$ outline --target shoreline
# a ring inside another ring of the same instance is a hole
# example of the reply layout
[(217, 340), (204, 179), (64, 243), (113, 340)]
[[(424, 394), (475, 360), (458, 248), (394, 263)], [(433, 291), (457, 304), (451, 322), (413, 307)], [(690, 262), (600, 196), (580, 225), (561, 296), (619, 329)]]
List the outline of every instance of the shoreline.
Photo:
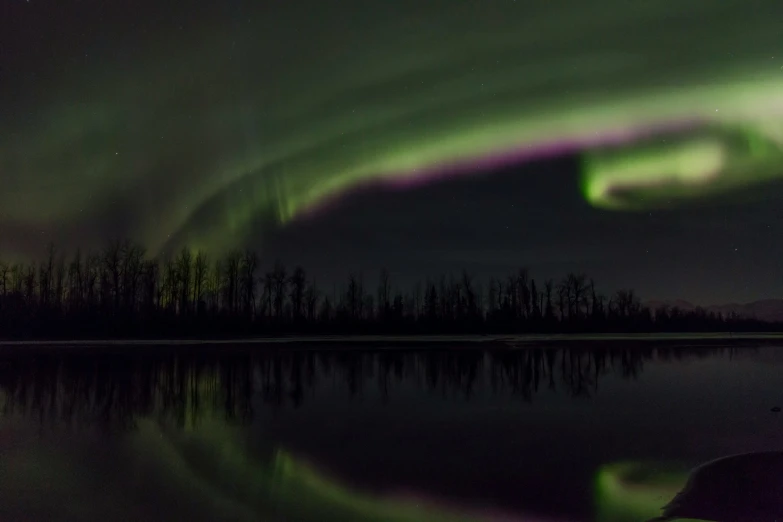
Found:
[(662, 342), (688, 342), (715, 346), (715, 342), (730, 344), (749, 342), (780, 342), (783, 347), (783, 332), (749, 332), (745, 333), (697, 333), (599, 334), (463, 335), (412, 335), (406, 336), (384, 335), (260, 337), (246, 338), (207, 339), (96, 339), (48, 340), (44, 339), (28, 340), (0, 340), (0, 347), (96, 347), (119, 346), (270, 346), (317, 347), (336, 349), (338, 345), (362, 345), (368, 348), (379, 348), (397, 345), (402, 349), (446, 344), (481, 347), (523, 348), (538, 344), (548, 345), (577, 343), (607, 343), (628, 342), (635, 343)]

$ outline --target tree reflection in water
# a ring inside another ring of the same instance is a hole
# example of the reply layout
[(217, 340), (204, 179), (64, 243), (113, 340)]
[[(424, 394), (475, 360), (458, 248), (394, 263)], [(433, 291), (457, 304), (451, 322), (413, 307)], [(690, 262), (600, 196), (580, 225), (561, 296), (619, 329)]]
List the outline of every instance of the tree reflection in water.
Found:
[(265, 351), (249, 349), (210, 350), (162, 347), (156, 353), (127, 351), (103, 354), (53, 350), (31, 354), (6, 354), (0, 358), (0, 390), (4, 415), (17, 415), (63, 425), (94, 424), (109, 429), (132, 429), (139, 418), (163, 419), (182, 428), (196, 428), (202, 416), (218, 414), (230, 423), (247, 423), (254, 417), (254, 396), (271, 409), (298, 408), (323, 379), (341, 382), (351, 397), (359, 396), (374, 380), (382, 397), (387, 398), (405, 381), (431, 393), (454, 395), (470, 401), (479, 385), (485, 385), (494, 394), (509, 394), (531, 403), (542, 388), (574, 397), (591, 397), (599, 392), (601, 379), (611, 375), (634, 380), (642, 373), (646, 363), (656, 360), (680, 360), (732, 355), (740, 348), (683, 348), (652, 346), (586, 348), (577, 346), (484, 351), (474, 349), (387, 350), (367, 351), (344, 350), (324, 351), (298, 350)]
[[(95, 484), (114, 484), (121, 495), (107, 498), (104, 519), (122, 508), (131, 519), (144, 509), (188, 509), (205, 520), (231, 511), (240, 520), (252, 520), (262, 514), (270, 519), (335, 520), (496, 520), (496, 516), (462, 507), (426, 506), (426, 499), (401, 500), (358, 494), (327, 479), (273, 443), (266, 458), (250, 453), (232, 428), (250, 424), (259, 407), (278, 412), (287, 408), (299, 408), (327, 383), (336, 382), (351, 398), (376, 391), (385, 401), (411, 385), (424, 392), (470, 401), (479, 394), (492, 397), (513, 396), (523, 403), (534, 403), (539, 392), (556, 393), (583, 399), (597, 395), (604, 378), (637, 379), (648, 362), (734, 356), (739, 348), (679, 348), (644, 344), (624, 347), (568, 345), (499, 350), (456, 349), (400, 350), (262, 350), (246, 346), (203, 349), (196, 346), (89, 350), (52, 348), (0, 354), (0, 405), (6, 418), (24, 419), (24, 423), (74, 428), (93, 427), (108, 434), (133, 433), (133, 438), (109, 437), (117, 453), (109, 465), (124, 477), (144, 477), (128, 485), (121, 477), (95, 475)], [(92, 450), (40, 452), (40, 469), (22, 481), (16, 471), (26, 471), (39, 451), (31, 442), (7, 470), (19, 493), (39, 479), (58, 488), (52, 499), (78, 499), (92, 488), (68, 478), (97, 465), (101, 458), (90, 456)], [(599, 471), (597, 517), (604, 522), (636, 519), (641, 513), (656, 515), (663, 487), (651, 483), (629, 512), (611, 493), (621, 485), (610, 466)], [(171, 487), (184, 496), (184, 505), (168, 499)], [(59, 466), (45, 459), (57, 456)]]

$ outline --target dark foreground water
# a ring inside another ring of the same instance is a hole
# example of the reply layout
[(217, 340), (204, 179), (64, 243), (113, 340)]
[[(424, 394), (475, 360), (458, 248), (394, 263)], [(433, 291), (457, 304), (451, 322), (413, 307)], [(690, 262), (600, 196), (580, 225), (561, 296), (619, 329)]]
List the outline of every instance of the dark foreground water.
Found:
[(256, 520), (415, 521), (502, 520), (633, 521), (655, 516), (686, 479), (684, 473), (693, 464), (732, 453), (783, 449), (783, 415), (770, 409), (783, 404), (783, 347), (677, 347), (669, 343), (546, 345), (515, 350), (441, 345), (416, 350), (388, 349), (313, 350), (295, 346), (58, 347), (0, 348), (0, 520)]

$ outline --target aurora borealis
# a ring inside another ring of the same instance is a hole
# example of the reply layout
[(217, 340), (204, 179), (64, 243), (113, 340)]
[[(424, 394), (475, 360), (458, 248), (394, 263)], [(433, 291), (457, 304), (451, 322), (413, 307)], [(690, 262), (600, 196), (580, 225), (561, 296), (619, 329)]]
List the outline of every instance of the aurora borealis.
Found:
[(652, 462), (615, 462), (605, 466), (597, 472), (595, 481), (596, 509), (595, 520), (599, 522), (611, 522), (647, 520), (660, 515), (662, 506), (677, 494), (687, 480), (687, 471), (684, 466), (668, 465)]
[(654, 0), (641, 6), (618, 0), (602, 0), (599, 8), (574, 0), (546, 6), (527, 0), (455, 5), (446, 1), (348, 2), (338, 8), (324, 3), (205, 2), (185, 10), (144, 1), (131, 11), (94, 2), (58, 3), (32, 0), (3, 6), (0, 102), (7, 108), (0, 116), (0, 232), (6, 251), (25, 255), (50, 239), (90, 247), (110, 236), (127, 235), (144, 243), (152, 255), (185, 245), (216, 251), (263, 241), (264, 230), (287, 224), (370, 183), (404, 187), (546, 158), (579, 154), (579, 181), (564, 177), (563, 190), (578, 190), (595, 210), (659, 210), (779, 179), (783, 144), (783, 75), (777, 7), (766, 0), (690, 1)]

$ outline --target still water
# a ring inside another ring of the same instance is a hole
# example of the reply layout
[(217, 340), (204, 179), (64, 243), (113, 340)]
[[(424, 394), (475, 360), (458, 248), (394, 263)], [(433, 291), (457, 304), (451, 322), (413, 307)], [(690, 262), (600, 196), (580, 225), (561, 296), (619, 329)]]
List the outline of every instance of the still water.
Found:
[(43, 520), (482, 521), (638, 521), (655, 516), (685, 481), (685, 472), (697, 463), (733, 453), (783, 449), (783, 415), (770, 410), (783, 404), (783, 349), (772, 346), (677, 347), (670, 343), (544, 345), (511, 350), (439, 345), (423, 349), (308, 349), (303, 346), (145, 346), (4, 348), (0, 353), (0, 520)]

